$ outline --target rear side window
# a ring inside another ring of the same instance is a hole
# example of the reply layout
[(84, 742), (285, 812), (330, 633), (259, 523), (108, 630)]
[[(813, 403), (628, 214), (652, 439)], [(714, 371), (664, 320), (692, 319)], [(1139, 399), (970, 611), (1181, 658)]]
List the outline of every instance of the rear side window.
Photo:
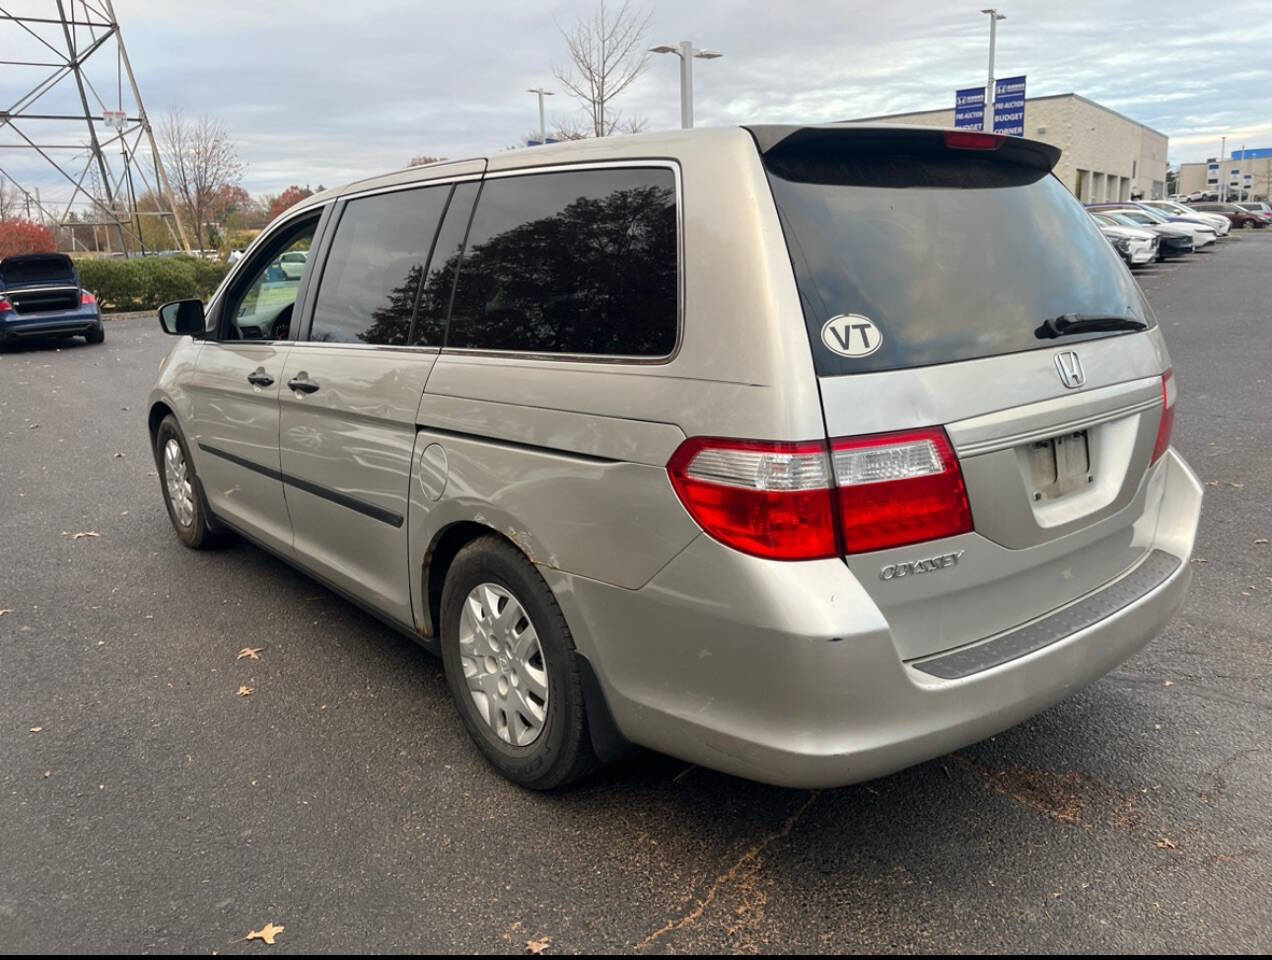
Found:
[(678, 270), (675, 183), (672, 171), (664, 168), (586, 170), (494, 178), (484, 183), (473, 217), (456, 285), (446, 346), (524, 352), (643, 357), (666, 357), (675, 347), (678, 322)]
[(1153, 326), (1151, 314), (1136, 285), (1088, 214), (1057, 179), (1044, 170), (989, 157), (972, 150), (873, 147), (864, 151), (831, 139), (784, 152), (780, 143), (764, 159), (790, 253), (818, 374), (831, 375), (909, 368), (1031, 350), (1116, 334), (1097, 332), (1052, 339), (1039, 334), (1044, 322), (1067, 314), (1130, 317)]
[(349, 201), (342, 214), (325, 265), (315, 307), (310, 340), (387, 345), (409, 344), (417, 297), (437, 229), (452, 189), (449, 184), (368, 196)]

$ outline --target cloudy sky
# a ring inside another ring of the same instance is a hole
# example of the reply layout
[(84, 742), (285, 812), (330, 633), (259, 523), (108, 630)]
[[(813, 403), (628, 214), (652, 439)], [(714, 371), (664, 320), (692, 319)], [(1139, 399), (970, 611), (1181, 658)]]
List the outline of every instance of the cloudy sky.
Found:
[[(245, 184), (251, 192), (276, 192), (292, 182), (330, 185), (399, 166), (422, 152), (458, 158), (515, 144), (537, 127), (536, 101), (526, 88), (542, 85), (561, 91), (551, 69), (566, 62), (559, 28), (594, 10), (596, 0), (543, 0), (537, 3), (352, 0), (114, 0), (147, 110), (154, 119), (171, 108), (216, 116), (230, 131), (247, 166)], [(699, 125), (725, 125), (751, 121), (826, 121), (951, 105), (954, 88), (984, 82), (988, 26), (979, 4), (901, 0), (648, 0), (648, 44), (686, 39), (724, 52), (723, 59), (695, 62), (696, 111)], [(997, 75), (1027, 74), (1029, 96), (1076, 91), (1169, 134), (1172, 163), (1216, 155), (1222, 134), (1230, 146), (1272, 146), (1272, 11), (1267, 0), (999, 0), (1009, 18), (999, 26)], [(653, 55), (640, 78), (617, 103), (625, 115), (646, 119), (648, 130), (678, 126), (677, 59)], [(36, 68), (0, 67), (0, 96), (6, 106), (41, 76)], [(549, 99), (549, 120), (582, 120), (578, 106), (561, 93)], [(113, 94), (113, 58), (95, 85), (107, 100)], [(0, 151), (5, 170), (23, 169), (15, 151)], [(35, 12), (55, 5), (32, 0), (6, 6)]]

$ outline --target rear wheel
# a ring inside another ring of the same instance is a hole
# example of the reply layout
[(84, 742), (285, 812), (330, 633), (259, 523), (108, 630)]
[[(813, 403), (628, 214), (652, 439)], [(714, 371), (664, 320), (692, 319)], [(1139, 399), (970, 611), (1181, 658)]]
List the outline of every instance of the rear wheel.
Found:
[(447, 575), (441, 603), (441, 645), (447, 681), (466, 730), (490, 763), (505, 777), (525, 787), (543, 790), (562, 786), (594, 770), (599, 764), (591, 747), (574, 641), (553, 595), (534, 566), (510, 544), (498, 537), (486, 536), (469, 543), (456, 556)]
[(221, 542), (222, 534), (211, 523), (199, 496), (195, 472), (184, 437), (174, 417), (170, 413), (162, 421), (156, 434), (155, 447), (157, 466), (166, 508), (175, 531), (184, 544), (193, 549), (200, 549)]
[(104, 327), (100, 326), (91, 329), (85, 333), (85, 339), (88, 344), (101, 344), (104, 340)]

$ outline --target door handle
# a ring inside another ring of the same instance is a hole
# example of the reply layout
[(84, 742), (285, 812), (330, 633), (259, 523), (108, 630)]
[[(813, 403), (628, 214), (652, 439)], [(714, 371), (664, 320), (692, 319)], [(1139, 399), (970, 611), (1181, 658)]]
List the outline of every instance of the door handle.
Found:
[(306, 378), (294, 378), (288, 381), (288, 385), (292, 390), (304, 393), (311, 393), (315, 392), (319, 389), (319, 385), (315, 382)]
[(255, 386), (264, 387), (271, 386), (274, 382), (274, 378), (263, 371), (263, 369), (259, 369), (247, 375), (247, 380)]

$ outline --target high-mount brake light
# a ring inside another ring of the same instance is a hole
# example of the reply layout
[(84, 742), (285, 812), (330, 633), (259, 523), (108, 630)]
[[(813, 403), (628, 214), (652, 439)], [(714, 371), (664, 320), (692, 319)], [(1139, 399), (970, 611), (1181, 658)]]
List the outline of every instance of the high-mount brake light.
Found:
[(971, 131), (945, 131), (944, 140), (946, 147), (953, 149), (992, 151), (999, 149), (1005, 140), (1005, 135)]

